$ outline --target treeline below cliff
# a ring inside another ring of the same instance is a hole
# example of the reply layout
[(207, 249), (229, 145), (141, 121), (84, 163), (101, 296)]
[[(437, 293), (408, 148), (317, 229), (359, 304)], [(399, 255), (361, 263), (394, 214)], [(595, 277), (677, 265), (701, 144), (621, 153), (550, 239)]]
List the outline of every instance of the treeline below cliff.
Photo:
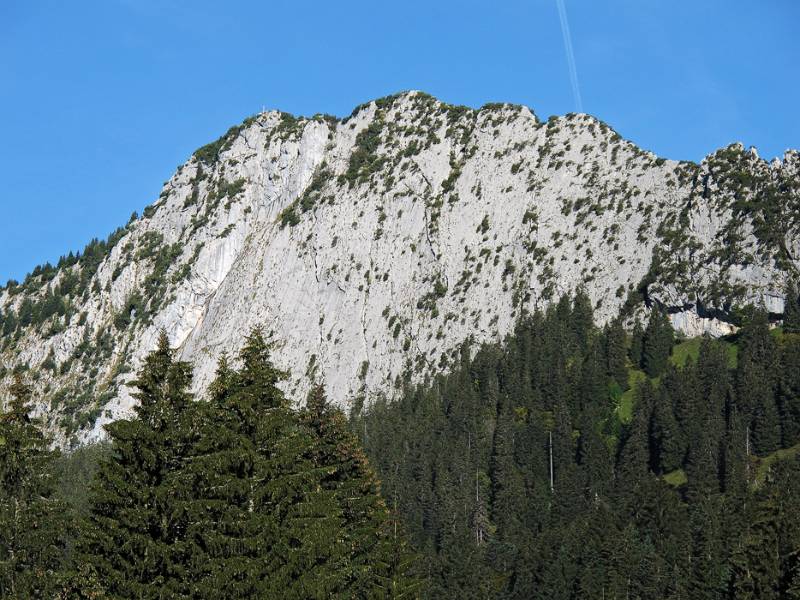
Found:
[(800, 369), (800, 305), (791, 289), (782, 327), (772, 327), (765, 312), (749, 310), (737, 335), (722, 339), (676, 339), (666, 315), (654, 307), (647, 322), (626, 331), (621, 318), (598, 328), (588, 299), (580, 293), (526, 317), (502, 344), (462, 349), (460, 362), (448, 373), (419, 385), (405, 384), (395, 401), (355, 402), (349, 419), (326, 400), (323, 386), (316, 386), (300, 410), (278, 388), (284, 375), (273, 366), (268, 345), (257, 331), (248, 337), (236, 359), (221, 358), (215, 382), (204, 399), (190, 396), (191, 366), (176, 360), (164, 336), (137, 376), (135, 415), (107, 426), (108, 442), (58, 455), (30, 414), (31, 391), (19, 373), (0, 425), (0, 597), (113, 598), (633, 598), (800, 598)]
[(409, 387), (397, 402), (377, 404), (353, 416), (352, 423), (381, 479), (386, 502), (398, 511), (415, 547), (420, 550), (428, 598), (542, 598), (546, 599), (621, 598), (761, 599), (796, 598), (800, 592), (800, 444), (800, 333), (795, 294), (790, 294), (784, 328), (770, 328), (765, 313), (750, 309), (738, 335), (724, 339), (675, 340), (665, 316), (654, 310), (647, 326), (627, 335), (617, 320), (601, 330), (593, 324), (591, 307), (584, 296), (566, 300), (521, 322), (505, 344), (481, 348), (473, 358), (465, 351), (459, 368), (426, 386)]
[(274, 367), (262, 335), (255, 331), (246, 341), (234, 367), (223, 357), (208, 397), (197, 401), (190, 395), (191, 365), (176, 360), (163, 334), (157, 350), (148, 355), (135, 383), (137, 404), (134, 417), (107, 426), (109, 442), (61, 457), (51, 450), (36, 421), (30, 417), (31, 389), (18, 377), (11, 391), (14, 398), (0, 420), (0, 598), (401, 598), (415, 594), (419, 586), (411, 571), (413, 559), (402, 530), (380, 495), (378, 482), (343, 414), (328, 403), (322, 387), (315, 387), (302, 411), (294, 410), (277, 385), (286, 375)]

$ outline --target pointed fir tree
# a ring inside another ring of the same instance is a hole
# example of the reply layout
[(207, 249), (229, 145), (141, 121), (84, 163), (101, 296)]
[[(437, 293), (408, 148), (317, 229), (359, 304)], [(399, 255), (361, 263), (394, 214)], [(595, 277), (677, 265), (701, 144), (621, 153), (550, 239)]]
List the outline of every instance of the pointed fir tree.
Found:
[(677, 425), (683, 433), (684, 449), (687, 442), (687, 433), (694, 422), (694, 416), (696, 412), (696, 399), (698, 395), (699, 384), (696, 364), (690, 361), (679, 370), (675, 366), (670, 364), (661, 379), (661, 384), (671, 401)]
[(749, 465), (746, 453), (746, 434), (743, 426), (742, 419), (734, 402), (729, 402), (722, 460), (722, 488), (726, 495), (737, 500), (742, 498), (746, 495), (749, 473)]
[(786, 294), (784, 302), (783, 327), (785, 333), (800, 333), (800, 296), (795, 281), (791, 280), (787, 286)]
[(770, 334), (767, 313), (763, 310), (754, 310), (739, 332), (739, 336), (736, 378), (737, 398), (740, 406), (743, 411), (750, 413), (754, 412), (758, 404), (758, 395), (763, 391), (771, 391), (777, 371), (777, 348), (774, 337)]
[(625, 440), (619, 455), (618, 470), (620, 478), (624, 483), (624, 490), (632, 490), (651, 470), (651, 458), (649, 433), (654, 403), (655, 392), (650, 381), (646, 380), (639, 384), (636, 390), (636, 402), (634, 406), (632, 418)]
[(634, 367), (638, 369), (641, 368), (643, 351), (644, 335), (644, 331), (640, 322), (637, 318), (631, 335), (631, 344), (629, 350), (629, 357)]
[(696, 364), (692, 367), (685, 367), (682, 373), (691, 384), (683, 388), (686, 405), (681, 407), (682, 421), (678, 422), (683, 428), (687, 444), (685, 469), (688, 480), (687, 493), (694, 500), (708, 494), (720, 492), (721, 483), (722, 455), (725, 443), (726, 407), (730, 405), (732, 392), (727, 363), (727, 354), (724, 346), (710, 339), (703, 339)]
[(344, 541), (337, 549), (344, 554), (344, 569), (335, 561), (330, 561), (342, 578), (337, 589), (331, 590), (331, 596), (373, 598), (407, 598), (418, 585), (411, 574), (414, 558), (407, 545), (402, 527), (390, 513), (380, 493), (379, 484), (356, 437), (350, 432), (344, 414), (329, 403), (323, 385), (314, 385), (310, 391), (304, 409), (299, 413), (300, 420), (313, 434), (312, 458), (314, 465), (325, 469), (321, 484), (323, 489), (333, 493), (342, 515), (341, 530), (337, 535)]
[(48, 449), (49, 442), (42, 433), (38, 421), (30, 417), (32, 390), (23, 381), (18, 373), (10, 387), (11, 399), (6, 411), (0, 414), (0, 598), (51, 598), (57, 589), (57, 578), (63, 563), (67, 537), (70, 527), (66, 508), (57, 498), (53, 467), (57, 453)]
[(581, 500), (581, 484), (578, 467), (575, 463), (577, 448), (572, 417), (566, 404), (563, 400), (556, 407), (554, 413), (554, 426), (552, 432), (552, 450), (554, 485), (553, 494), (558, 510), (568, 514)]
[(247, 338), (239, 356), (240, 369), (233, 371), (224, 359), (220, 362), (197, 451), (190, 469), (198, 498), (190, 507), (194, 525), (189, 532), (193, 543), (192, 577), (198, 597), (211, 598), (223, 594), (232, 598), (267, 597), (298, 598), (333, 598), (347, 576), (347, 564), (341, 534), (342, 512), (332, 492), (323, 488), (322, 481), (333, 467), (315, 465), (313, 461), (313, 435), (301, 424), (277, 384), (286, 377), (271, 362), (269, 348), (260, 331), (255, 330)]
[(707, 436), (693, 437), (688, 447), (687, 455), (685, 463), (685, 470), (687, 478), (687, 494), (691, 501), (697, 501), (710, 494), (717, 494), (720, 489), (720, 447), (715, 435), (712, 433)]
[(663, 372), (667, 365), (674, 340), (674, 332), (670, 322), (665, 312), (658, 308), (653, 308), (644, 335), (642, 351), (642, 368), (651, 377), (657, 377)]
[(574, 341), (576, 341), (578, 348), (585, 349), (594, 330), (594, 322), (593, 311), (589, 297), (584, 290), (579, 289), (574, 296), (570, 322), (570, 327)]
[(670, 397), (662, 386), (658, 391), (651, 422), (650, 435), (654, 469), (657, 474), (665, 474), (681, 467), (684, 458), (683, 454), (685, 445), (682, 434), (679, 428), (673, 412), (673, 406)]
[(578, 438), (577, 460), (583, 474), (583, 488), (586, 500), (592, 503), (596, 502), (600, 496), (607, 494), (613, 480), (613, 464), (608, 447), (601, 434), (597, 431), (602, 421), (593, 417), (592, 412), (581, 416), (578, 423), (580, 434)]
[(690, 505), (690, 525), (693, 533), (688, 580), (688, 598), (703, 600), (714, 600), (725, 597), (730, 577), (730, 564), (726, 556), (729, 545), (726, 543), (721, 517), (724, 511), (722, 500), (718, 495), (707, 494), (694, 498)]
[(783, 448), (788, 448), (800, 442), (800, 337), (788, 335), (781, 346), (780, 355), (780, 370), (778, 378), (778, 403), (780, 416)]
[(765, 456), (779, 449), (781, 444), (781, 424), (779, 414), (772, 394), (763, 393), (758, 396), (758, 403), (753, 414), (752, 425), (752, 433), (751, 437), (753, 450), (756, 455)]
[(736, 394), (737, 402), (742, 412), (746, 417), (745, 425), (750, 429), (753, 451), (762, 456), (780, 448), (781, 436), (780, 424), (775, 399), (779, 371), (777, 347), (774, 339), (769, 330), (767, 314), (764, 310), (755, 310), (741, 330), (736, 375)]
[(626, 334), (620, 318), (616, 318), (605, 328), (605, 348), (606, 370), (607, 375), (624, 391), (628, 389), (628, 376), (626, 342)]
[(175, 360), (166, 335), (162, 330), (157, 349), (148, 355), (134, 383), (136, 401), (133, 419), (120, 420), (106, 426), (112, 446), (111, 457), (100, 464), (91, 493), (89, 518), (79, 544), (79, 560), (95, 571), (106, 591), (112, 597), (140, 599), (189, 596), (185, 554), (187, 521), (185, 507), (193, 491), (180, 485), (179, 475), (191, 450), (195, 428), (192, 422), (190, 386), (191, 382), (191, 366)]
[(269, 547), (269, 536), (276, 536), (277, 525), (272, 519), (254, 510), (254, 472), (260, 456), (254, 440), (258, 409), (270, 410), (276, 407), (271, 402), (263, 406), (249, 406), (234, 400), (237, 373), (230, 367), (227, 356), (223, 355), (219, 361), (216, 376), (209, 389), (209, 403), (200, 406), (200, 432), (184, 475), (196, 491), (187, 508), (190, 524), (187, 529), (187, 538), (190, 542), (188, 577), (193, 581), (194, 595), (199, 598), (214, 598), (223, 593), (232, 598), (246, 598), (258, 593), (257, 584), (265, 570), (261, 558)]
[(733, 576), (733, 597), (744, 600), (777, 600), (780, 596), (781, 566), (780, 545), (778, 496), (772, 489), (762, 494), (748, 523), (747, 528), (734, 550), (732, 558)]
[(314, 464), (314, 437), (302, 424), (277, 386), (286, 375), (276, 369), (270, 358), (269, 347), (259, 330), (249, 335), (240, 354), (241, 367), (238, 372), (236, 391), (230, 400), (250, 407), (262, 405), (256, 423), (254, 440), (260, 455), (254, 473), (255, 481), (262, 483), (254, 489), (253, 510), (269, 516), (278, 526), (277, 537), (270, 541), (271, 546), (268, 555), (268, 568), (272, 581), (266, 593), (290, 598), (326, 598), (338, 587), (346, 571), (347, 553), (342, 549), (343, 541), (341, 534), (343, 515), (332, 490), (326, 489), (322, 483), (334, 468), (330, 465)]
[(496, 516), (494, 520), (498, 535), (509, 544), (514, 544), (521, 527), (520, 519), (524, 512), (524, 504), (525, 494), (523, 481), (515, 463), (514, 448), (516, 434), (513, 413), (507, 398), (501, 405), (494, 434), (490, 464), (491, 492), (491, 513)]

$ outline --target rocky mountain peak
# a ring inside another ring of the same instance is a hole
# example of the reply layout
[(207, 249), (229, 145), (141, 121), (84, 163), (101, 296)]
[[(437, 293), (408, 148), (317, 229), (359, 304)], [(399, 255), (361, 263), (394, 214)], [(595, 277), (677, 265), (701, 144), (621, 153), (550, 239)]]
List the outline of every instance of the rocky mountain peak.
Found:
[(737, 306), (762, 302), (779, 318), (785, 280), (798, 272), (799, 159), (795, 150), (769, 164), (739, 143), (713, 153), (700, 164), (667, 160), (642, 150), (590, 115), (572, 114), (540, 121), (528, 107), (493, 103), (477, 109), (445, 104), (422, 92), (410, 91), (363, 104), (344, 120), (324, 115), (297, 117), (274, 110), (255, 115), (197, 151), (164, 186), (159, 198), (139, 216), (107, 238), (0, 291), (0, 375), (6, 383), (14, 370), (27, 372), (47, 402), (39, 407), (65, 443), (100, 436), (103, 424), (129, 411), (133, 401), (126, 385), (163, 328), (185, 359), (195, 363), (197, 393), (206, 389), (221, 353), (235, 351), (250, 328), (260, 326), (273, 342), (277, 364), (291, 373), (286, 390), (301, 402), (312, 381), (325, 381), (330, 398), (342, 405), (394, 394), (397, 387), (449, 368), (467, 339), (476, 344), (506, 336), (520, 315), (545, 307), (563, 294), (583, 288), (604, 321), (624, 310), (632, 316), (657, 304), (670, 310), (674, 326), (687, 333), (724, 333), (735, 328)]

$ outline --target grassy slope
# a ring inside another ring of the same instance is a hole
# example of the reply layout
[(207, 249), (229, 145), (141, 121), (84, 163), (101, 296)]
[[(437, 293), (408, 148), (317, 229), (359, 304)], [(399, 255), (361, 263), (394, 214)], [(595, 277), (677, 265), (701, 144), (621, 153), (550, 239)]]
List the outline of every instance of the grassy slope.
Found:
[[(696, 337), (682, 342), (674, 346), (671, 353), (670, 362), (678, 368), (684, 367), (689, 359), (696, 361), (699, 355), (702, 338)], [(725, 346), (728, 353), (728, 367), (732, 369), (736, 367), (738, 359), (738, 346), (728, 341), (721, 340), (718, 342)]]
[[(755, 476), (753, 484), (757, 486), (763, 483), (770, 469), (777, 461), (797, 457), (800, 453), (800, 444), (792, 447), (778, 450), (764, 457), (751, 457), (752, 464), (755, 468)], [(673, 348), (670, 359), (675, 366), (682, 368), (689, 359), (696, 360), (698, 356), (702, 338), (693, 338), (678, 344)], [(622, 420), (627, 415), (627, 423), (630, 419), (633, 401), (633, 392), (629, 390), (624, 395), (617, 412)], [(664, 481), (678, 488), (687, 482), (686, 473), (681, 469), (663, 475)], [(736, 368), (738, 356), (738, 346), (728, 341), (723, 340), (719, 342), (724, 344), (728, 352), (728, 366), (732, 369)], [(644, 376), (643, 372), (631, 370), (629, 376), (630, 381), (640, 381)], [(771, 330), (772, 335), (780, 342), (784, 336), (783, 331), (779, 326)], [(624, 396), (628, 395), (627, 404)]]
[[(621, 423), (626, 424), (631, 420), (637, 385), (646, 379), (646, 375), (642, 370), (629, 368), (628, 375), (629, 389), (622, 394), (617, 405), (616, 413)], [(678, 368), (683, 368), (689, 360), (696, 361), (699, 355), (700, 348), (703, 338), (698, 337), (686, 340), (675, 345), (671, 351), (670, 362)], [(663, 475), (663, 480), (675, 487), (681, 487), (687, 483), (687, 477), (682, 468)], [(738, 347), (733, 343), (724, 340), (719, 342), (725, 345), (728, 355), (728, 366), (732, 369), (736, 368), (738, 355)], [(775, 459), (768, 458), (761, 459), (761, 463), (769, 461), (767, 465), (760, 465), (759, 469), (764, 469), (764, 474)], [(658, 385), (659, 378), (650, 379), (654, 385)], [(800, 451), (800, 445), (793, 450)], [(788, 453), (789, 450), (776, 452)]]
[[(630, 423), (635, 396), (636, 386), (646, 378), (646, 374), (642, 370), (629, 368), (628, 375), (629, 388), (621, 396), (616, 408), (616, 414), (622, 423)], [(697, 337), (676, 344), (671, 351), (670, 362), (678, 368), (683, 368), (689, 360), (694, 361), (698, 359), (702, 337)], [(724, 340), (717, 342), (724, 345), (728, 353), (728, 366), (732, 369), (736, 368), (738, 355), (738, 347), (733, 343)], [(659, 378), (655, 378), (650, 380), (656, 387), (659, 382)]]
[(682, 469), (678, 469), (664, 475), (663, 476), (664, 481), (674, 487), (680, 487), (685, 484), (686, 484), (688, 480), (685, 471)]
[(628, 380), (629, 388), (622, 395), (616, 409), (616, 413), (619, 419), (623, 423), (629, 423), (631, 419), (635, 393), (637, 385), (645, 380), (647, 376), (644, 372), (638, 369), (630, 368), (628, 372)]
[(795, 458), (800, 454), (800, 444), (784, 449), (780, 449), (764, 457), (750, 457), (756, 469), (755, 476), (754, 485), (757, 486), (764, 482), (771, 467), (779, 460)]

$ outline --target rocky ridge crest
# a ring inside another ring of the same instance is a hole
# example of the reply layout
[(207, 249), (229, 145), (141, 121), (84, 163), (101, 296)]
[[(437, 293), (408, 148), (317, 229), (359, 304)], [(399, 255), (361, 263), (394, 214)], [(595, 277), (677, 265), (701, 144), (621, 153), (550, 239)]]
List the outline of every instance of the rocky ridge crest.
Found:
[(770, 164), (737, 143), (708, 156), (701, 164), (665, 160), (637, 147), (591, 116), (573, 113), (542, 122), (526, 107), (498, 103), (477, 109), (448, 105), (420, 92), (407, 92), (361, 105), (346, 120), (325, 116), (299, 118), (273, 110), (253, 116), (197, 152), (165, 184), (158, 200), (107, 240), (38, 270), (21, 283), (0, 290), (0, 385), (9, 381), (13, 370), (27, 370), (46, 403), (38, 407), (65, 444), (102, 435), (102, 424), (128, 413), (133, 402), (126, 384), (163, 327), (183, 358), (195, 363), (197, 391), (209, 385), (219, 355), (236, 351), (247, 331), (259, 324), (275, 345), (277, 364), (291, 373), (286, 391), (302, 399), (312, 380), (325, 381), (330, 397), (341, 404), (388, 395), (407, 377), (415, 381), (449, 367), (464, 341), (491, 342), (509, 333), (518, 317), (579, 288), (586, 291), (604, 322), (624, 308), (632, 314), (656, 303), (669, 309), (675, 327), (688, 334), (731, 332), (739, 306), (762, 303), (779, 319), (785, 282), (797, 274), (800, 245), (800, 155), (794, 150)]

